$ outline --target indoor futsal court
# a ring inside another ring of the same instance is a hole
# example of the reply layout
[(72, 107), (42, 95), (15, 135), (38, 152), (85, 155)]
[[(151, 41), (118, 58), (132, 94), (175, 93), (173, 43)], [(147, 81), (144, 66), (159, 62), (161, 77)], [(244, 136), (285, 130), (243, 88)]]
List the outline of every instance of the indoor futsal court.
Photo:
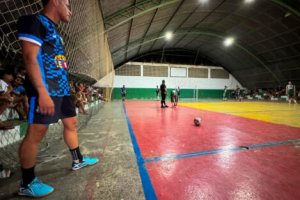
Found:
[[(258, 102), (214, 102), (180, 103), (177, 108), (167, 108), (161, 109), (159, 103), (146, 101), (126, 101), (124, 108), (137, 160), (146, 198), (170, 199), (298, 199), (300, 195), (299, 189), (300, 177), (299, 167), (300, 163), (299, 155), (300, 141), (300, 110), (299, 106), (280, 103)], [(195, 116), (201, 117), (202, 121), (201, 126), (195, 126), (193, 120)]]
[(42, 197), (46, 200), (300, 200), (300, 0), (0, 0), (0, 200), (23, 200)]

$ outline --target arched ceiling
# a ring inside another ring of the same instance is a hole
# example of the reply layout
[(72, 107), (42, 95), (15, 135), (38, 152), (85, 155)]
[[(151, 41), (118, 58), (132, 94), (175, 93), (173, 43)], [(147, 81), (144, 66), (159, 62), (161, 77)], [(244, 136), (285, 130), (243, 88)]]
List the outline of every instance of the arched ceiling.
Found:
[[(245, 3), (246, 0), (122, 0), (100, 0), (109, 44), (115, 66), (117, 67), (128, 61), (143, 57), (142, 55), (155, 56), (159, 53), (163, 53), (165, 49), (178, 51), (182, 50), (182, 60), (191, 60), (191, 55), (195, 55), (195, 63), (199, 56), (207, 58), (225, 68), (231, 73), (246, 87), (275, 87), (284, 85), (290, 80), (300, 86), (300, 0), (255, 0), (251, 3)], [(235, 37), (235, 44), (227, 48), (222, 44), (226, 37)], [(174, 32), (172, 40), (167, 41), (164, 34), (168, 31)], [(186, 50), (194, 53), (185, 55)]]

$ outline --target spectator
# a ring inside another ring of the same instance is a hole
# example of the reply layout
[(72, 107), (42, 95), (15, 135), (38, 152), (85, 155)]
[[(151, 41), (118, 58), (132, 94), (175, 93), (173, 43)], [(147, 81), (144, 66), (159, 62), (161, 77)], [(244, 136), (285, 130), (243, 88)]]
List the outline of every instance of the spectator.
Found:
[(11, 93), (11, 95), (13, 98), (14, 99), (13, 102), (15, 105), (13, 106), (18, 113), (20, 118), (20, 119), (24, 120), (27, 119), (28, 107), (28, 99), (26, 95), (24, 85), (23, 87), (24, 81), (23, 76), (22, 76), (19, 74), (17, 74), (17, 75), (13, 82), (13, 89)]
[(81, 84), (82, 86), (82, 92), (84, 93), (84, 97), (86, 102), (84, 103), (87, 104), (89, 102), (91, 102), (91, 94), (89, 86), (85, 85), (86, 84)]
[(76, 89), (75, 102), (76, 107), (78, 107), (79, 111), (79, 113), (84, 114), (88, 114), (85, 110), (85, 105), (87, 104), (87, 100), (85, 96), (85, 93), (83, 92), (84, 88), (84, 86), (81, 82), (77, 87)]
[(104, 98), (103, 93), (101, 90), (98, 94), (98, 99), (104, 101), (108, 101), (108, 100)]
[(71, 81), (69, 82), (70, 88), (70, 93), (73, 95), (71, 96), (75, 96), (76, 92), (76, 89), (73, 81)]
[[(6, 110), (13, 101), (13, 97), (10, 94), (11, 90), (12, 92), (12, 86), (11, 88), (10, 83), (13, 79), (12, 73), (6, 70), (4, 71), (3, 71), (0, 77), (0, 116)], [(1, 130), (5, 130), (14, 128), (14, 126), (10, 123), (8, 122), (0, 121), (0, 128)]]
[(92, 102), (93, 101), (92, 96), (93, 98), (93, 87), (92, 86), (88, 86), (86, 87), (87, 95), (88, 102)]
[(24, 79), (25, 80), (26, 73), (26, 69), (23, 67), (19, 67), (21, 68), (18, 68), (16, 75), (18, 77), (20, 77)]
[(5, 178), (9, 178), (11, 173), (12, 172), (8, 169), (4, 169), (1, 163), (0, 166), (0, 177), (1, 179)]

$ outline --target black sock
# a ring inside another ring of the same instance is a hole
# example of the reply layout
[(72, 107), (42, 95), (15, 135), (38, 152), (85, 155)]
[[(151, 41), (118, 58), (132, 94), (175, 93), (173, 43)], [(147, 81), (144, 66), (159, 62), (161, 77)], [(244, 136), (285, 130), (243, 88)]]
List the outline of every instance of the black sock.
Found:
[(34, 167), (27, 169), (21, 168), (22, 172), (22, 185), (23, 187), (26, 186), (30, 183), (35, 179), (35, 175), (34, 171), (35, 165)]
[(70, 149), (70, 150), (72, 157), (73, 161), (76, 162), (82, 162), (83, 158), (81, 153), (79, 147), (78, 147), (74, 149)]

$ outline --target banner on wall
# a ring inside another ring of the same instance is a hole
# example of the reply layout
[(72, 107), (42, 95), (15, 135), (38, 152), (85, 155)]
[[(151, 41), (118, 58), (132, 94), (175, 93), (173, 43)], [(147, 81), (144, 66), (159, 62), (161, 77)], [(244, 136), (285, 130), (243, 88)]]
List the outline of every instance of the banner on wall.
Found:
[(175, 67), (171, 67), (170, 70), (170, 76), (173, 77), (187, 77), (187, 68), (181, 68)]

